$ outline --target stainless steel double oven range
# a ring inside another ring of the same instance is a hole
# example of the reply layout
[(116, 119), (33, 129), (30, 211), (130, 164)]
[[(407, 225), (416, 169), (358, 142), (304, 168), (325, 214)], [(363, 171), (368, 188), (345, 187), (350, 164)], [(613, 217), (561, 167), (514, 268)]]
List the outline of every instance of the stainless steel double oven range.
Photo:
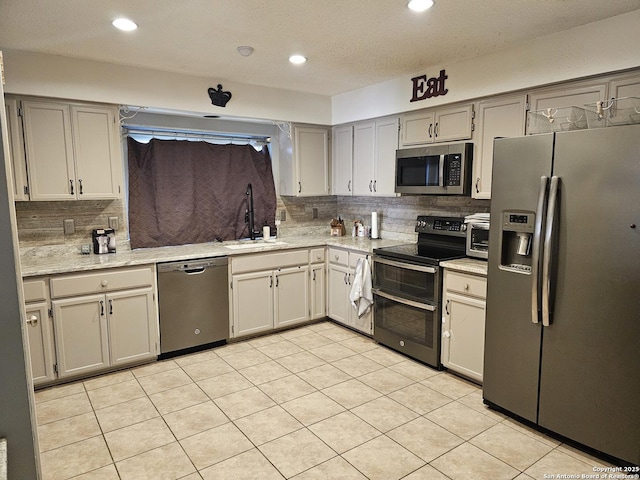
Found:
[(428, 216), (417, 216), (415, 230), (418, 234), (417, 243), (374, 249), (373, 264), (374, 322), (374, 339), (380, 343), (436, 368), (441, 368), (440, 358), (441, 328), (442, 269), (439, 265), (440, 261), (465, 257), (466, 241), (464, 218), (459, 218)]

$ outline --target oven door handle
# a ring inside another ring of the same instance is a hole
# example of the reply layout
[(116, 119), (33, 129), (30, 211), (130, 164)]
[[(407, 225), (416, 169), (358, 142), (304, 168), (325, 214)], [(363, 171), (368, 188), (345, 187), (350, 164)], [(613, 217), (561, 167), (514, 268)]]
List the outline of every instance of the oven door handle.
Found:
[(435, 267), (416, 265), (408, 263), (395, 261), (384, 258), (378, 257), (374, 257), (374, 262), (380, 263), (400, 268), (412, 270), (429, 273), (435, 274), (439, 267)]
[(372, 293), (374, 294), (388, 299), (394, 301), (421, 309), (434, 312), (438, 308), (434, 305), (426, 304), (410, 300), (399, 297), (383, 292), (378, 289), (372, 289)]

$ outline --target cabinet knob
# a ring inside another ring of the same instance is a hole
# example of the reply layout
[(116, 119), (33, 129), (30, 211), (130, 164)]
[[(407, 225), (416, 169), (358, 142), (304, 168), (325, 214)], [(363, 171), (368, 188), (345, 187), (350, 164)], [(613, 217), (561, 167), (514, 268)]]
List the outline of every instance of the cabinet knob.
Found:
[(452, 337), (451, 336), (451, 335), (449, 331), (444, 331), (443, 333), (443, 337), (448, 338)]
[(26, 322), (33, 326), (37, 325), (38, 320), (38, 316), (34, 314), (34, 315), (29, 316), (29, 318)]
[(101, 282), (101, 286), (103, 287), (107, 287), (108, 285), (108, 281), (106, 280), (102, 280)]

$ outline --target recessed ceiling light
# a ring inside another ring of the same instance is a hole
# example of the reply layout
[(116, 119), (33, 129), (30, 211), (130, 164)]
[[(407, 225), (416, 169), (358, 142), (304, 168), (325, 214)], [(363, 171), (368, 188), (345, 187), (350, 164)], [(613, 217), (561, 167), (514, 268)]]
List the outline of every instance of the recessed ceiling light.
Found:
[(125, 18), (118, 18), (114, 20), (113, 19), (112, 24), (113, 26), (123, 31), (132, 31), (137, 29), (138, 27), (136, 23), (129, 19)]
[(407, 5), (409, 9), (410, 9), (417, 12), (422, 12), (432, 7), (434, 3), (433, 0), (410, 0)]
[(242, 56), (247, 57), (251, 55), (254, 51), (254, 48), (250, 46), (238, 46), (237, 48), (237, 52)]
[(296, 54), (289, 57), (289, 61), (294, 64), (302, 64), (306, 62), (307, 60), (307, 58), (302, 55)]

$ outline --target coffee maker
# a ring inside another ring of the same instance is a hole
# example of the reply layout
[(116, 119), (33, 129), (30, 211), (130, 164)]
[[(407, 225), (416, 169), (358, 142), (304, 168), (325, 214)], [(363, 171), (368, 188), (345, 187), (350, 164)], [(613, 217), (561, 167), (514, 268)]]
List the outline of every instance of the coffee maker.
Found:
[(109, 228), (105, 229), (92, 229), (93, 250), (95, 254), (101, 254), (114, 253), (116, 252), (115, 233), (114, 229)]

